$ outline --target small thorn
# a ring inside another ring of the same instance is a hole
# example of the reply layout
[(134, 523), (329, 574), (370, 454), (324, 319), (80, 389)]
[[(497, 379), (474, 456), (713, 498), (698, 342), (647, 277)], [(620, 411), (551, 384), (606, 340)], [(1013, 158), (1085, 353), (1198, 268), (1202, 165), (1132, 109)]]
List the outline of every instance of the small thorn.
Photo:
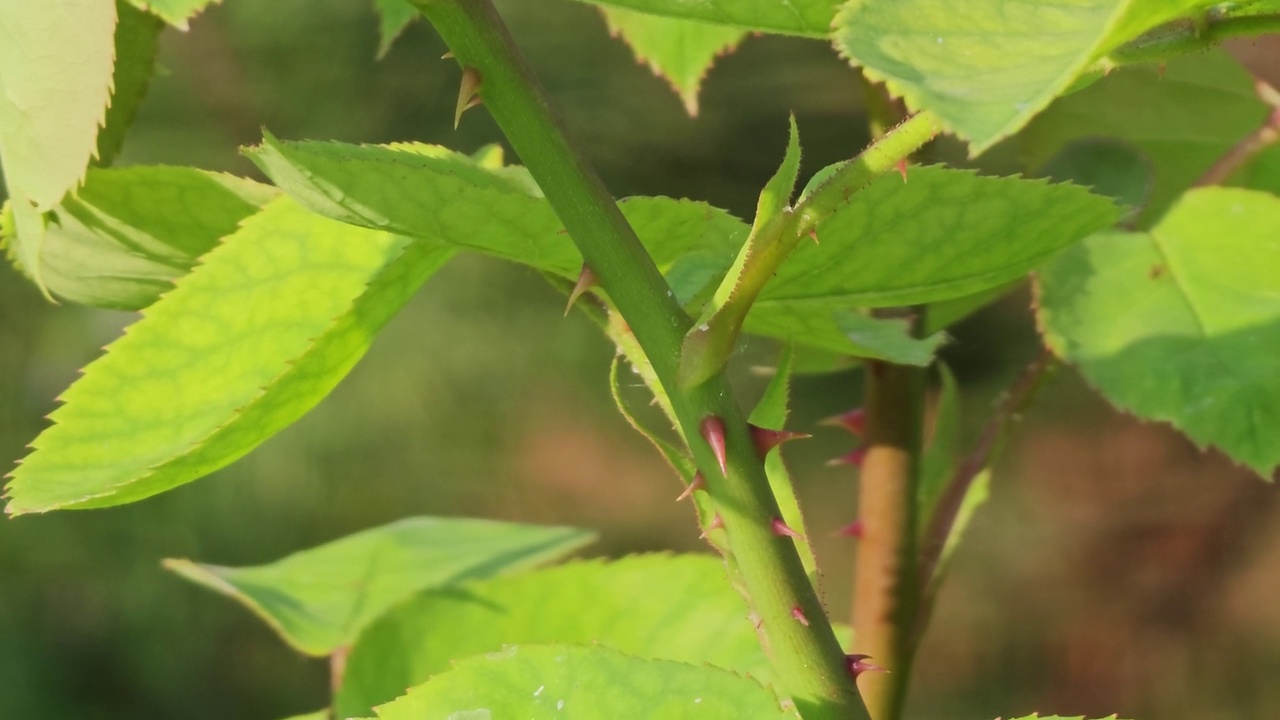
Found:
[(458, 100), (455, 112), (455, 131), (458, 127), (462, 116), (465, 111), (480, 104), (478, 93), (481, 86), (481, 77), (479, 71), (474, 68), (468, 67), (463, 70)]
[(810, 228), (808, 232), (808, 236), (812, 239), (815, 245), (820, 244), (818, 234), (816, 228)]
[(450, 49), (442, 55), (440, 59), (443, 60), (451, 59), (455, 57), (454, 53)]
[(583, 264), (579, 277), (575, 285), (570, 294), (565, 310), (566, 317), (580, 296), (587, 291), (598, 284), (598, 279), (594, 272), (585, 264)]
[(803, 537), (792, 529), (780, 518), (774, 517), (771, 522), (771, 531), (777, 536), (799, 539)]
[(827, 462), (827, 466), (851, 465), (860, 468), (865, 460), (867, 450), (865, 446), (861, 446), (848, 453)]
[(897, 162), (896, 167), (905, 184), (907, 182), (908, 162), (906, 158), (904, 157)]
[(711, 448), (716, 458), (722, 474), (727, 476), (726, 433), (724, 421), (716, 416), (708, 416), (701, 421), (700, 428), (700, 434)]
[(865, 527), (861, 519), (859, 519), (841, 528), (837, 531), (837, 535), (845, 537), (860, 539), (865, 535)]
[(845, 666), (848, 673), (856, 680), (858, 676), (865, 672), (874, 672), (881, 671), (888, 672), (884, 668), (865, 661), (871, 656), (863, 654), (850, 654), (845, 656)]
[(857, 436), (865, 436), (866, 416), (864, 408), (854, 408), (854, 409), (838, 415), (827, 418), (819, 422), (820, 425), (829, 426), (840, 427)]
[(717, 513), (712, 520), (701, 533), (699, 537), (701, 539), (705, 539), (709, 533), (715, 530), (724, 528), (724, 522), (722, 517)]
[(806, 433), (795, 432), (784, 430), (772, 430), (750, 425), (750, 430), (758, 452), (762, 459), (773, 449), (785, 442), (798, 439), (805, 439), (813, 437)]
[(682, 501), (690, 497), (696, 491), (705, 489), (706, 482), (704, 477), (701, 472), (697, 472), (681, 494), (677, 497), (676, 502)]
[(796, 621), (800, 622), (803, 626), (807, 627), (809, 626), (809, 622), (803, 611), (799, 606), (794, 606), (791, 611), (791, 615)]

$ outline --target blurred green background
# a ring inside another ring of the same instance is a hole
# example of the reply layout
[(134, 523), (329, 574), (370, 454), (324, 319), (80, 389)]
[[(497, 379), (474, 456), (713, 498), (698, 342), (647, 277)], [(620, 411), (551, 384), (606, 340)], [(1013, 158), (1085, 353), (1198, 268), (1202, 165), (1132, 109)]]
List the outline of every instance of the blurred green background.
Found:
[[(662, 463), (614, 412), (607, 390), (608, 343), (582, 317), (561, 318), (562, 300), (530, 271), (466, 256), (447, 266), (388, 328), (365, 361), (318, 409), (245, 459), (209, 478), (134, 506), (0, 521), (0, 718), (274, 718), (318, 708), (326, 702), (326, 667), (293, 654), (246, 611), (161, 571), (160, 558), (178, 555), (221, 564), (253, 564), (411, 514), (465, 515), (585, 526), (602, 533), (593, 553), (614, 554), (661, 549), (702, 551), (688, 507), (671, 503), (679, 487)], [(1214, 453), (1203, 454), (1166, 427), (1143, 424), (1113, 412), (1070, 371), (1062, 373), (1023, 420), (995, 479), (994, 495), (962, 549), (921, 653), (911, 717), (991, 719), (1030, 711), (1159, 719), (1280, 718), (1280, 541), (1277, 491)], [(194, 21), (188, 33), (165, 32), (159, 72), (120, 162), (184, 164), (254, 174), (236, 148), (259, 141), (262, 126), (283, 138), (332, 138), (356, 143), (419, 139), (469, 151), (501, 137), (483, 110), (469, 112), (457, 133), (450, 126), (459, 73), (429, 29), (415, 24), (384, 60), (375, 61), (377, 21), (369, 0), (226, 0)], [(710, 72), (697, 119), (686, 118), (677, 97), (615, 41), (593, 9), (566, 1), (499, 3), (580, 144), (615, 193), (697, 197), (749, 217), (759, 188), (782, 156), (788, 110), (798, 114), (808, 172), (847, 156), (867, 142), (856, 74), (820, 42), (753, 37)], [(133, 317), (47, 303), (8, 267), (0, 269), (0, 460), (19, 459), (67, 384)], [(853, 441), (814, 422), (857, 403), (861, 379), (852, 371), (798, 382), (795, 425), (818, 436), (788, 451), (825, 571), (824, 595), (834, 617), (847, 618), (853, 547), (829, 533), (855, 516), (853, 471), (823, 467)], [(944, 355), (964, 383), (968, 435), (975, 435), (996, 396), (1036, 351), (1024, 288), (957, 327)], [(769, 360), (770, 347), (750, 351), (739, 369), (748, 392), (760, 388), (747, 365)], [(983, 161), (987, 170), (1011, 172), (1011, 152), (998, 149)], [(963, 163), (960, 148), (939, 142), (933, 157)]]

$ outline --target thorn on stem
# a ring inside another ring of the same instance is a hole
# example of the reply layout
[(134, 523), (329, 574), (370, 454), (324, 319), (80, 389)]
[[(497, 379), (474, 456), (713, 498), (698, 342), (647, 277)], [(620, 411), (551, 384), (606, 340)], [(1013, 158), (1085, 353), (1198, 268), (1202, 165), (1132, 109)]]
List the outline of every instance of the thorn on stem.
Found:
[(818, 424), (826, 426), (841, 427), (856, 436), (865, 436), (866, 422), (865, 408), (858, 407), (841, 414), (824, 419)]
[(452, 50), (448, 50), (442, 55), (440, 59), (443, 60), (453, 59), (455, 56)]
[(866, 446), (860, 446), (852, 451), (827, 462), (827, 466), (851, 465), (855, 467), (861, 468), (865, 460), (867, 454), (867, 450)]
[(865, 528), (863, 520), (859, 519), (839, 529), (836, 534), (845, 537), (849, 537), (857, 539), (863, 538), (865, 533)]
[(865, 672), (875, 672), (879, 671), (888, 672), (885, 668), (866, 662), (870, 656), (863, 654), (850, 654), (845, 656), (845, 666), (848, 673), (856, 680), (858, 676)]
[(905, 184), (907, 182), (908, 162), (905, 157), (896, 162), (896, 167)]
[(774, 535), (781, 537), (788, 537), (796, 539), (800, 539), (802, 536), (791, 528), (780, 518), (772, 518), (770, 527)]
[(815, 228), (810, 228), (808, 232), (808, 236), (812, 239), (815, 245), (820, 244), (818, 235), (817, 231), (815, 226)]
[(704, 477), (701, 472), (697, 472), (681, 494), (677, 497), (676, 502), (682, 501), (690, 497), (696, 491), (705, 489), (706, 482)]
[(803, 611), (799, 606), (794, 606), (791, 611), (791, 616), (805, 627), (809, 627), (809, 622)]
[(465, 111), (480, 104), (481, 100), (478, 94), (481, 86), (482, 79), (478, 70), (467, 66), (463, 71), (458, 99), (455, 111), (455, 131), (458, 127), (462, 116)]
[(763, 459), (771, 450), (785, 442), (792, 440), (811, 438), (810, 434), (783, 430), (772, 430), (750, 425), (750, 430), (759, 455)]
[(717, 416), (707, 416), (700, 424), (700, 434), (713, 451), (722, 474), (727, 476), (726, 428), (723, 419)]
[(584, 263), (580, 272), (579, 277), (574, 287), (570, 293), (564, 314), (567, 316), (576, 302), (583, 293), (598, 285), (598, 279), (594, 272)]
[(701, 539), (705, 539), (709, 533), (715, 530), (724, 528), (724, 522), (722, 516), (717, 512), (709, 524), (704, 528), (699, 537)]

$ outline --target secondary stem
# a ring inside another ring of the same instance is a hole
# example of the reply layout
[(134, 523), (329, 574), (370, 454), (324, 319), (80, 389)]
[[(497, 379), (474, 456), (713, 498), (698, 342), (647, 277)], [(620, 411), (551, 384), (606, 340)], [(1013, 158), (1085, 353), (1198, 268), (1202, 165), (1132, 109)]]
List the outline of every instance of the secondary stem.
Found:
[(1143, 62), (1160, 62), (1175, 57), (1209, 49), (1232, 37), (1255, 36), (1280, 32), (1280, 13), (1272, 13), (1231, 16), (1209, 12), (1198, 22), (1182, 22), (1154, 30), (1119, 47), (1110, 53), (1106, 59), (1112, 66)]
[(1202, 187), (1222, 184), (1258, 153), (1267, 147), (1280, 141), (1280, 106), (1271, 111), (1263, 125), (1245, 137), (1220, 158), (1193, 184), (1197, 187)]
[[(764, 647), (775, 665), (781, 690), (790, 696), (806, 720), (848, 720), (868, 717), (852, 680), (844, 669), (844, 656), (791, 539), (774, 534), (771, 524), (780, 514), (745, 419), (723, 374), (695, 387), (682, 389), (677, 381), (680, 346), (691, 323), (603, 185), (567, 141), (540, 86), (524, 62), (490, 0), (412, 0), (436, 28), (462, 66), (480, 75), (479, 95), (555, 209), (609, 298), (627, 323), (669, 397), (682, 432), (708, 484), (708, 490), (723, 521), (730, 557), (759, 621)], [(721, 419), (725, 432), (725, 473), (698, 428), (709, 416)], [(797, 621), (795, 613), (801, 613), (808, 625)]]

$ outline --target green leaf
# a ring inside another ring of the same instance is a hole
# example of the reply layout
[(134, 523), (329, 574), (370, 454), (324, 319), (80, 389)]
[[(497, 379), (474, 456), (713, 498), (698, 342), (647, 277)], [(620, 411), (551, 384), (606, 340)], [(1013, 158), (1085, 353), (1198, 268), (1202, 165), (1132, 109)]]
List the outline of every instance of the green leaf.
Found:
[(1021, 154), (1028, 168), (1038, 170), (1072, 141), (1096, 137), (1114, 138), (1134, 145), (1151, 164), (1155, 179), (1139, 222), (1146, 226), (1159, 219), (1173, 201), (1241, 138), (1262, 125), (1270, 109), (1258, 99), (1251, 76), (1225, 52), (1216, 50), (1169, 61), (1162, 75), (1159, 67), (1143, 65), (1121, 68), (1084, 90), (1061, 98), (1026, 128), (1019, 140)]
[(67, 197), (50, 215), (40, 258), (40, 269), (49, 289), (57, 296), (73, 302), (104, 308), (140, 310), (174, 287), (173, 282), (190, 271), (199, 258), (236, 230), (241, 222), (279, 194), (273, 188), (233, 176), (181, 167), (136, 166), (118, 169), (90, 168), (84, 185), (75, 195)]
[(481, 653), (499, 651), (505, 643), (597, 643), (637, 656), (717, 665), (765, 679), (772, 674), (756, 638), (743, 602), (726, 581), (723, 562), (710, 556), (633, 556), (616, 562), (586, 561), (465, 585), (454, 589), (421, 594), (383, 616), (362, 634), (349, 655), (344, 682), (334, 702), (339, 718), (366, 713), (371, 706), (397, 697), (403, 690), (447, 669), (452, 661)]
[[(477, 251), (530, 266), (574, 281), (578, 277), (583, 259), (557, 217), (522, 167), (488, 168), (463, 155), (433, 146), (362, 146), (309, 142), (281, 142), (268, 135), (262, 145), (248, 154), (278, 186), (308, 208), (327, 217), (365, 227), (390, 230)], [(746, 232), (741, 222), (723, 211), (698, 202), (660, 198), (630, 198), (619, 204), (660, 269), (667, 273), (678, 299), (684, 303), (727, 267)]]
[(109, 167), (121, 148), (126, 134), (147, 92), (153, 73), (158, 45), (158, 37), (165, 24), (160, 18), (137, 9), (122, 0), (116, 0), (118, 19), (114, 40), (115, 52), (111, 99), (102, 130), (98, 134), (95, 156), (97, 165)]
[[(1058, 250), (1111, 223), (1117, 214), (1113, 203), (1075, 186), (1007, 178), (992, 178), (940, 167), (914, 167), (906, 185), (896, 174), (879, 177), (818, 227), (819, 244), (803, 243), (766, 286), (747, 323), (748, 331), (763, 325), (783, 327), (844, 308), (922, 304), (962, 297), (1000, 286), (1020, 277)], [(848, 340), (833, 321), (828, 328), (808, 327), (806, 341), (837, 351), (848, 348)]]
[(838, 0), (581, 0), (601, 7), (628, 9), (652, 15), (732, 26), (738, 29), (825, 39), (829, 32)]
[(603, 13), (611, 34), (624, 40), (631, 48), (638, 60), (646, 64), (654, 73), (668, 81), (681, 99), (688, 115), (696, 117), (698, 113), (698, 98), (702, 82), (710, 68), (718, 57), (733, 51), (746, 35), (746, 31), (738, 28), (690, 20), (657, 16), (619, 8), (603, 8)]
[(101, 0), (43, 0), (39, 2), (5, 2), (0, 8), (0, 81), (0, 160), (15, 216), (16, 236), (9, 240), (14, 256), (44, 292), (38, 261), (44, 226), (38, 214), (55, 206), (67, 192), (79, 184), (96, 149), (98, 131), (105, 118), (111, 88), (114, 51), (114, 32), (117, 20), (115, 3)]
[(954, 376), (945, 363), (939, 362), (938, 366), (941, 379), (941, 389), (935, 410), (928, 444), (922, 456), (919, 486), (917, 492), (917, 515), (921, 520), (920, 527), (922, 531), (928, 528), (939, 499), (955, 473), (959, 443), (959, 434), (961, 426), (959, 388)]
[(380, 19), (379, 26), (380, 37), (377, 57), (381, 58), (385, 56), (395, 41), (411, 23), (420, 16), (419, 11), (406, 0), (375, 0)]
[(515, 718), (534, 720), (598, 720), (602, 718), (661, 718), (665, 720), (763, 720), (767, 718), (799, 718), (794, 710), (784, 711), (775, 695), (757, 681), (717, 668), (633, 657), (605, 647), (578, 647), (569, 645), (509, 646), (500, 651), (461, 661), (450, 670), (409, 691), (405, 696), (375, 709), (380, 720), (405, 720)]
[(289, 717), (284, 720), (332, 720), (332, 716), (328, 709), (323, 709), (313, 712)]
[(171, 25), (183, 30), (187, 29), (189, 20), (208, 6), (222, 0), (128, 0), (134, 5), (140, 9), (149, 11), (162, 18)]
[(1230, 188), (1208, 188), (1189, 191), (1149, 233), (1102, 232), (1059, 256), (1039, 273), (1039, 320), (1047, 344), (1058, 356), (1071, 362), (1114, 404), (1143, 418), (1169, 422), (1201, 445), (1213, 445), (1268, 478), (1280, 462), (1280, 374), (1275, 373), (1275, 348), (1280, 347), (1280, 220), (1280, 199), (1262, 192)]
[(966, 3), (963, 18), (957, 18), (954, 4), (948, 0), (852, 0), (844, 5), (835, 20), (834, 35), (838, 50), (874, 80), (884, 82), (893, 94), (903, 97), (911, 109), (933, 112), (949, 130), (970, 142), (973, 154), (981, 153), (1002, 138), (1012, 135), (1072, 84), (1087, 66), (1120, 44), (1160, 24), (1213, 4), (1208, 0), (1077, 0), (1066, 5), (1028, 0), (973, 0)]
[(594, 534), (585, 530), (457, 518), (418, 517), (367, 530), (312, 549), (302, 551), (267, 565), (239, 568), (200, 564), (185, 560), (165, 560), (165, 567), (192, 581), (239, 601), (273, 628), (291, 646), (305, 654), (324, 656), (354, 642), (360, 631), (394, 605), (418, 592), (522, 570), (559, 558), (595, 540)]
[[(1084, 716), (1042, 716), (1038, 714), (1034, 714), (1012, 719), (1013, 720), (1089, 720)], [(1119, 716), (1114, 715), (1103, 718), (1098, 718), (1098, 720), (1117, 720)]]
[(325, 220), (282, 198), (245, 222), (137, 322), (62, 395), (65, 404), (51, 414), (54, 423), (31, 444), (35, 449), (12, 474), (7, 511), (13, 514), (68, 508), (102, 507), (136, 501), (198, 478), (234, 461), (316, 405), (359, 360), (379, 330), (423, 282), (450, 257), (450, 250), (384, 233), (366, 231)]

